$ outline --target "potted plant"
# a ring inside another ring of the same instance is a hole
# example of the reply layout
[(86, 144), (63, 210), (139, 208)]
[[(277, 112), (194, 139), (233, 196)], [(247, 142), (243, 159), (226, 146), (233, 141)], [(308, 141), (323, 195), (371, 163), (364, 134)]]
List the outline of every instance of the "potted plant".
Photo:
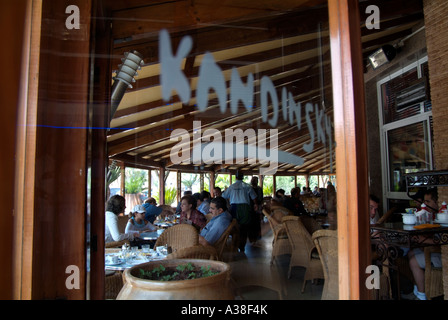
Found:
[(223, 300), (228, 300), (234, 298), (229, 282), (230, 280), (230, 266), (226, 263), (220, 261), (195, 259), (175, 259), (169, 260), (153, 261), (135, 266), (125, 270), (123, 275), (125, 283), (116, 300)]
[(147, 173), (143, 170), (136, 169), (132, 168), (126, 168), (125, 177), (125, 190), (126, 206), (129, 211), (136, 205), (141, 204), (140, 194), (144, 189), (144, 185), (147, 179)]

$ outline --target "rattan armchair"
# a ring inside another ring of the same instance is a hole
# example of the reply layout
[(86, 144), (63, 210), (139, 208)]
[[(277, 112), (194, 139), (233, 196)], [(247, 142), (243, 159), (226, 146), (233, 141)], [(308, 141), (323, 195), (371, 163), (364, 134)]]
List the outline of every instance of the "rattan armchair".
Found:
[(200, 259), (213, 260), (217, 260), (218, 255), (216, 249), (212, 246), (195, 245), (195, 246), (179, 249), (177, 251), (172, 253), (167, 256), (167, 259)]
[(106, 272), (105, 277), (105, 299), (111, 300), (115, 300), (122, 288), (124, 284), (123, 277), (121, 272), (117, 271), (118, 272)]
[(312, 238), (319, 253), (325, 280), (321, 300), (337, 300), (339, 296), (338, 259), (338, 239), (336, 230), (319, 230), (313, 233)]
[[(218, 255), (218, 260), (223, 261), (223, 256), (224, 250), (227, 244), (227, 241), (230, 235), (237, 226), (237, 222), (236, 219), (233, 219), (229, 226), (227, 228), (221, 236), (216, 243), (213, 244), (213, 246), (216, 250)], [(233, 244), (232, 246), (231, 250), (232, 248), (233, 250)]]
[(199, 235), (197, 230), (194, 226), (187, 224), (178, 224), (173, 226), (166, 229), (158, 238), (155, 243), (155, 247), (167, 245), (168, 248), (171, 248), (171, 251), (174, 252), (180, 249), (194, 246), (199, 244)]
[(267, 218), (273, 233), (272, 250), (270, 263), (273, 264), (275, 257), (286, 254), (291, 254), (291, 246), (287, 235), (286, 230), (283, 224), (272, 217), (271, 213), (275, 213), (273, 209), (270, 213), (264, 208), (262, 211), (265, 217)]
[(291, 257), (288, 274), (288, 278), (290, 278), (292, 268), (296, 266), (304, 267), (306, 269), (302, 289), (302, 294), (304, 291), (308, 280), (320, 279), (324, 279), (322, 264), (319, 258), (319, 255), (311, 236), (301, 221), (298, 216), (285, 216), (282, 220), (284, 225), (292, 248)]
[(442, 268), (437, 268), (432, 265), (431, 260), (431, 253), (440, 253), (442, 248), (434, 246), (424, 248), (425, 262), (425, 291), (427, 299), (431, 299), (440, 296), (444, 295), (443, 284), (443, 275)]
[(126, 239), (127, 240), (116, 241), (106, 242), (105, 244), (105, 248), (121, 248), (123, 244), (125, 244), (130, 245), (130, 241)]

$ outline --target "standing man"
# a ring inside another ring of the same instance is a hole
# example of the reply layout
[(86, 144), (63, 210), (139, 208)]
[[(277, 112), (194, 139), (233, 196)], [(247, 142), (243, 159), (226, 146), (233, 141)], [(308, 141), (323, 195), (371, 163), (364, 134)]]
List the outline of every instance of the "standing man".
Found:
[(255, 244), (258, 239), (261, 239), (261, 220), (263, 215), (261, 211), (263, 200), (263, 192), (262, 188), (258, 184), (259, 180), (257, 176), (253, 176), (251, 180), (251, 185), (257, 196), (258, 209), (255, 211), (255, 206), (252, 200), (251, 205), (254, 209), (252, 212), (252, 216), (248, 235), (249, 239), (252, 244)]
[[(229, 200), (231, 206), (230, 210), (231, 216), (237, 220), (240, 228), (240, 239), (239, 248), (240, 252), (244, 252), (248, 234), (248, 230), (251, 222), (252, 210), (258, 210), (258, 206), (257, 195), (250, 185), (242, 181), (244, 176), (241, 171), (237, 171), (236, 176), (237, 181), (231, 185), (229, 187), (222, 195), (222, 197)], [(254, 208), (251, 207), (251, 199), (254, 203)]]

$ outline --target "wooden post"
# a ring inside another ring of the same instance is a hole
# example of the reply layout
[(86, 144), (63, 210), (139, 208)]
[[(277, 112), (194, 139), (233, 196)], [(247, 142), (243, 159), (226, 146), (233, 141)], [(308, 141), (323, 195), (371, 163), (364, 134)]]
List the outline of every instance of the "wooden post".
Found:
[(148, 198), (151, 197), (151, 193), (152, 181), (152, 172), (151, 174), (152, 170), (150, 169), (146, 171), (148, 171)]
[(329, 11), (331, 56), (336, 154), (336, 180), (338, 184), (337, 198), (338, 242), (339, 272), (339, 299), (367, 299), (369, 296), (365, 285), (366, 267), (370, 262), (370, 238), (369, 238), (367, 161), (365, 108), (364, 103), (364, 87), (361, 48), (359, 9), (357, 0), (336, 0), (328, 1)]
[(215, 181), (216, 178), (215, 173), (214, 171), (210, 171), (210, 193), (213, 198), (215, 195), (214, 196)]
[[(15, 212), (15, 236), (19, 242), (15, 248), (15, 299), (85, 299), (86, 287), (86, 235), (87, 205), (86, 192), (87, 168), (86, 163), (88, 134), (86, 129), (88, 115), (88, 93), (90, 54), (91, 1), (64, 1), (30, 1), (32, 25), (28, 35), (30, 40), (29, 55), (23, 65), (28, 72), (28, 78), (23, 83), (23, 87), (28, 89), (18, 126), (21, 140), (17, 142), (18, 156), (25, 157), (17, 160), (17, 171), (20, 181), (18, 185), (16, 202), (20, 204)], [(68, 31), (65, 25), (65, 9), (71, 4), (76, 4), (79, 8), (81, 29)], [(71, 290), (66, 284), (67, 275), (66, 271), (69, 266), (74, 266), (77, 270), (79, 289)], [(106, 187), (103, 183), (103, 199)], [(104, 171), (107, 162), (102, 163)]]
[(181, 201), (180, 200), (182, 197), (181, 180), (182, 182), (181, 178), (182, 174), (181, 171), (177, 171), (177, 182), (176, 180), (177, 186), (177, 203)]
[(125, 165), (123, 161), (120, 166), (121, 168), (121, 175), (120, 188), (120, 192), (122, 196), (125, 196), (126, 190), (125, 186), (126, 174)]
[[(25, 111), (23, 100), (28, 89), (25, 83), (28, 76), (28, 69), (24, 67), (27, 60), (29, 60), (30, 51), (31, 13), (31, 1), (22, 0), (18, 1), (5, 1), (0, 3), (0, 30), (14, 30), (14, 32), (4, 32), (3, 41), (8, 44), (1, 52), (1, 70), (9, 77), (0, 87), (0, 104), (2, 108), (2, 116), (0, 120), (0, 133), (2, 137), (2, 149), (0, 177), (0, 200), (3, 205), (0, 221), (0, 255), (3, 261), (0, 276), (0, 300), (10, 300), (18, 297), (13, 292), (14, 285), (20, 281), (20, 277), (15, 278), (14, 273), (18, 274), (12, 262), (14, 255), (13, 248), (20, 250), (17, 246), (21, 244), (21, 241), (14, 243), (14, 236), (20, 229), (15, 230), (14, 223), (18, 213), (22, 214), (23, 210), (19, 211), (13, 200), (14, 199), (15, 169), (23, 168), (24, 153), (26, 149), (23, 143), (21, 150), (16, 149), (15, 142), (22, 137), (21, 132), (25, 132), (26, 126), (19, 126), (17, 120)], [(28, 39), (25, 44), (23, 39)]]
[(165, 168), (163, 167), (159, 167), (159, 204), (165, 204)]

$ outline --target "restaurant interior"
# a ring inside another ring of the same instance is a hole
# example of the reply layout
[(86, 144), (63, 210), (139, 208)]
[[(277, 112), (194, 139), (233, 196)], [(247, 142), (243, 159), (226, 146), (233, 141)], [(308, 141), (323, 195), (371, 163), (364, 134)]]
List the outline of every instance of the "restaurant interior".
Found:
[[(105, 205), (110, 196), (118, 193), (127, 199), (123, 220), (135, 205), (152, 196), (172, 215), (185, 191), (199, 192), (220, 186), (223, 191), (235, 181), (235, 173), (242, 172), (247, 183), (256, 176), (264, 193), (259, 212), (261, 235), (256, 241), (247, 243), (244, 254), (233, 246), (237, 233), (229, 231), (218, 249), (218, 260), (226, 262), (232, 270), (229, 285), (236, 300), (398, 300), (414, 286), (406, 258), (397, 258), (389, 235), (410, 246), (426, 246), (432, 238), (431, 247), (441, 253), (443, 267), (425, 269), (426, 290), (429, 300), (448, 297), (447, 225), (425, 229), (395, 229), (407, 207), (421, 207), (415, 196), (421, 188), (438, 188), (439, 207), (448, 198), (445, 145), (448, 141), (444, 109), (448, 102), (444, 90), (448, 81), (446, 40), (448, 4), (441, 0), (351, 0), (219, 1), (201, 0), (51, 1), (22, 0), (13, 4), (1, 4), (1, 27), (17, 30), (7, 37), (13, 46), (2, 54), (21, 68), (19, 72), (5, 66), (15, 76), (0, 92), (10, 122), (2, 120), (1, 129), (8, 141), (1, 194), (11, 215), (1, 217), (1, 255), (8, 257), (0, 277), (0, 298), (20, 300), (60, 299), (75, 300), (99, 300), (123, 298), (128, 268), (107, 268), (107, 254), (121, 252), (122, 243), (109, 247), (105, 241)], [(285, 189), (287, 198), (296, 187), (319, 188), (321, 195), (300, 195), (308, 213), (297, 219), (274, 203), (277, 189)], [(378, 211), (384, 218), (380, 227), (372, 230), (369, 220), (369, 194), (378, 196)], [(368, 287), (368, 266), (379, 265), (378, 287)], [(294, 243), (293, 227), (307, 234), (300, 244)], [(328, 201), (329, 185), (337, 189), (332, 208)], [(73, 269), (79, 287), (66, 285)], [(310, 246), (305, 265), (296, 251), (303, 251)], [(132, 192), (130, 179), (140, 179)]]

